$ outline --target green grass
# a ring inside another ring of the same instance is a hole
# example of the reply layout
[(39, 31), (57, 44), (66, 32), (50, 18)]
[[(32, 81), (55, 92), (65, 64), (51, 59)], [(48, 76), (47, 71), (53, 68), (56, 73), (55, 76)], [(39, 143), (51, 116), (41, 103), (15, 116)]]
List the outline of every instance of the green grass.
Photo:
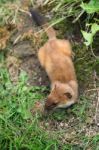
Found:
[(7, 70), (4, 68), (0, 68), (0, 114), (0, 149), (4, 150), (9, 149), (17, 149), (15, 150), (24, 149), (31, 149), (35, 150), (36, 149), (40, 150), (47, 149), (47, 147), (56, 147), (54, 146), (58, 143), (57, 142), (56, 140), (55, 143), (53, 138), (49, 139), (47, 133), (45, 132), (39, 127), (38, 122), (40, 115), (36, 114), (33, 117), (30, 111), (35, 101), (39, 100), (44, 97), (42, 94), (40, 94), (42, 90), (40, 88), (34, 87), (27, 87), (25, 81), (26, 83), (26, 78), (27, 78), (25, 73), (22, 73), (20, 76), (19, 83), (15, 86), (11, 84)]
[(20, 5), (19, 0), (7, 0), (9, 1), (4, 0), (0, 0), (0, 26), (2, 26), (6, 24), (15, 24), (17, 22), (18, 18), (17, 18), (19, 6)]
[[(77, 126), (80, 127), (80, 126), (84, 121), (85, 123), (85, 118), (87, 117), (86, 112), (89, 106), (88, 101), (85, 97), (81, 101), (79, 105), (73, 106), (70, 111), (66, 110), (67, 111), (59, 110), (50, 115), (49, 115), (44, 118), (41, 114), (37, 113), (33, 115), (30, 111), (32, 107), (33, 110), (33, 105), (35, 102), (44, 98), (44, 94), (42, 94), (42, 89), (38, 87), (28, 87), (26, 84), (27, 76), (23, 71), (21, 74), (19, 79), (19, 83), (17, 85), (13, 85), (10, 81), (9, 75), (7, 70), (5, 67), (1, 67), (3, 68), (0, 68), (0, 149), (5, 150), (9, 149), (10, 150), (19, 150), (23, 149), (30, 150), (49, 150), (54, 149), (52, 150), (57, 150), (61, 148), (63, 150), (68, 150), (85, 149), (81, 146), (76, 144), (75, 145), (71, 143), (66, 144), (62, 144), (59, 140), (59, 135), (62, 137), (66, 131), (65, 130), (67, 129), (52, 131), (45, 130), (41, 127), (40, 126), (40, 122), (43, 121), (45, 122), (50, 120), (59, 122), (62, 121), (68, 122), (71, 117), (71, 116), (75, 116), (75, 118), (79, 118), (79, 122)], [(85, 137), (82, 135), (77, 134), (75, 138), (80, 138), (81, 142), (87, 146), (84, 147), (87, 147), (91, 145), (96, 149), (94, 150), (98, 150), (98, 148), (99, 136), (97, 135), (91, 138)]]

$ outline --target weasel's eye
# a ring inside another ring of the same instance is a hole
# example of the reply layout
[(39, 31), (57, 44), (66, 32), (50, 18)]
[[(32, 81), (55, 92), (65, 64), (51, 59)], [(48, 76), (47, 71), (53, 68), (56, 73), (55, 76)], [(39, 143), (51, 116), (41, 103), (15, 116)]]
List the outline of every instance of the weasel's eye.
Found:
[(71, 93), (67, 92), (63, 94), (68, 97), (70, 100), (72, 97)]

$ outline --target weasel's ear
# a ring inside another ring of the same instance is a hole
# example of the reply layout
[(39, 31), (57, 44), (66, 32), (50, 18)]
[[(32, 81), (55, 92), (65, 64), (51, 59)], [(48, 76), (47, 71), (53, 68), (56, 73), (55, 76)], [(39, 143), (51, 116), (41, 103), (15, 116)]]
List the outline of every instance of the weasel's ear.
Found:
[(59, 85), (57, 84), (59, 83), (54, 83), (52, 87), (52, 90), (56, 90)]
[(57, 89), (57, 85), (55, 83), (54, 89), (56, 90)]
[(72, 97), (71, 93), (67, 92), (63, 94), (66, 95), (70, 100)]

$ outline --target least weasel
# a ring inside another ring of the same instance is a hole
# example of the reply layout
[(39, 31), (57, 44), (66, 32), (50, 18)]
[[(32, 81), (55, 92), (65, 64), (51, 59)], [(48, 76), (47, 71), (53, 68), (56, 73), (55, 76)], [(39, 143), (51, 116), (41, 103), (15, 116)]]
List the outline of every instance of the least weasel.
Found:
[(47, 98), (45, 102), (45, 109), (49, 110), (55, 108), (64, 108), (68, 107), (73, 104), (77, 102), (78, 92), (78, 85), (75, 72), (74, 66), (72, 60), (72, 52), (71, 45), (69, 41), (64, 39), (65, 40), (57, 39), (56, 34), (54, 29), (47, 24), (43, 16), (36, 10), (34, 10), (30, 9), (31, 15), (34, 21), (44, 29), (47, 34), (48, 38), (49, 38), (47, 42), (39, 49), (38, 53), (38, 57), (41, 65), (45, 70), (51, 82), (51, 89), (50, 93)]

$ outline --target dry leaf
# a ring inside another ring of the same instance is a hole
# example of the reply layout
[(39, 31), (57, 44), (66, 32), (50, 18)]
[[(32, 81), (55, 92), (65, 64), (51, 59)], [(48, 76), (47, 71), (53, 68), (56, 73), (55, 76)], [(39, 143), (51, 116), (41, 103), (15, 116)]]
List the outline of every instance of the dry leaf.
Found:
[(8, 58), (6, 60), (7, 66), (10, 76), (12, 82), (17, 82), (18, 80), (19, 70), (20, 62), (21, 64), (20, 59), (19, 61), (16, 57), (12, 56), (8, 56)]
[(38, 102), (36, 102), (34, 106), (31, 110), (31, 111), (33, 114), (37, 112), (39, 112), (43, 113), (44, 111), (44, 105), (42, 103)]
[(21, 0), (21, 8), (27, 11), (28, 11), (28, 7), (30, 6), (31, 2), (30, 0)]
[(2, 28), (0, 28), (0, 49), (2, 50), (6, 48), (8, 39), (9, 39), (10, 35), (9, 31), (6, 29), (6, 27)]

